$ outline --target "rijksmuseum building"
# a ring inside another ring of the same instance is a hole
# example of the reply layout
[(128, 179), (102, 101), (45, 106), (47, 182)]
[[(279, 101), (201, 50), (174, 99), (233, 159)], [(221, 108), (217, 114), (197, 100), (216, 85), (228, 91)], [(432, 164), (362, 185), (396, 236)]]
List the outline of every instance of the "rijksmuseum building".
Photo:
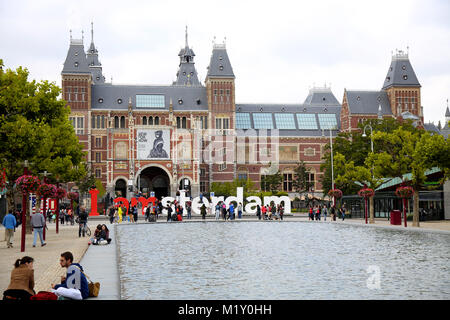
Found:
[(341, 131), (356, 130), (359, 122), (373, 118), (408, 118), (429, 129), (424, 123), (421, 102), (421, 87), (406, 52), (398, 51), (394, 54), (385, 79), (380, 90), (366, 91), (345, 90), (341, 104), (328, 87), (312, 88), (302, 104), (267, 104), (251, 103), (241, 104), (235, 101), (235, 72), (225, 44), (214, 43), (204, 84), (198, 78), (195, 63), (195, 54), (189, 46), (186, 32), (185, 46), (178, 53), (179, 63), (175, 82), (165, 85), (119, 85), (105, 82), (98, 52), (92, 39), (86, 52), (82, 39), (70, 39), (70, 44), (62, 72), (63, 97), (71, 108), (70, 120), (87, 154), (87, 161), (92, 173), (102, 182), (109, 197), (121, 196), (130, 197), (137, 193), (146, 195), (173, 196), (182, 188), (193, 196), (210, 192), (211, 183), (231, 181), (236, 178), (252, 180), (256, 189), (265, 190), (264, 176), (280, 171), (282, 178), (282, 190), (295, 197), (293, 186), (294, 169), (302, 160), (309, 169), (309, 178), (313, 185), (310, 191), (317, 197), (322, 197), (321, 174), (320, 168), (325, 145)]

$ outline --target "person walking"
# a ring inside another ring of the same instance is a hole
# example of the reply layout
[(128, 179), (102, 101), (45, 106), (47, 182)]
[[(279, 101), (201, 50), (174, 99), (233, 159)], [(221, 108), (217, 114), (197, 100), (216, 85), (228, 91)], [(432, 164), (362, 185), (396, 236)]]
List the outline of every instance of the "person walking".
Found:
[(266, 220), (266, 213), (267, 209), (266, 211), (266, 206), (263, 205), (261, 209), (262, 213), (262, 216), (263, 220)]
[(259, 204), (258, 203), (256, 210), (256, 214), (258, 218), (258, 220), (261, 220), (261, 208)]
[(202, 218), (204, 221), (206, 214), (206, 206), (203, 202), (203, 204), (200, 210), (201, 212)]
[(319, 221), (321, 221), (321, 213), (322, 207), (319, 205), (317, 208), (317, 216)]
[(122, 210), (122, 206), (119, 206), (117, 211), (118, 215), (118, 223), (120, 224), (122, 221), (122, 215), (123, 211)]
[(10, 210), (5, 216), (2, 223), (5, 228), (5, 238), (7, 246), (7, 248), (12, 248), (13, 246), (13, 239), (15, 230), (17, 223), (17, 221), (15, 217)]
[(30, 215), (30, 220), (34, 235), (33, 246), (34, 248), (36, 245), (37, 238), (38, 234), (41, 242), (41, 246), (45, 246), (46, 244), (43, 239), (43, 231), (46, 226), (46, 222), (44, 217), (42, 213), (38, 211), (34, 212), (36, 213)]
[(138, 220), (138, 209), (136, 205), (135, 208), (133, 212), (134, 223), (135, 222), (139, 221)]
[(311, 205), (309, 208), (309, 220), (314, 220), (313, 217), (313, 211)]
[(234, 208), (235, 210), (233, 203), (230, 203), (229, 208), (230, 216), (230, 220), (234, 220)]
[(242, 217), (242, 209), (243, 211), (242, 206), (242, 205), (243, 204), (239, 203), (238, 208), (238, 219), (241, 219)]
[(20, 259), (17, 259), (14, 264), (14, 268), (11, 273), (10, 282), (7, 288), (3, 294), (3, 300), (29, 300), (35, 293), (34, 289), (35, 283), (34, 279), (33, 258), (28, 256), (25, 256)]
[(131, 223), (134, 223), (134, 214), (135, 206), (132, 206), (130, 209), (129, 215), (129, 219)]
[(114, 220), (114, 210), (115, 212), (114, 206), (111, 205), (109, 208), (109, 212), (108, 213), (110, 224), (113, 224)]
[(324, 221), (326, 221), (327, 215), (327, 208), (325, 204), (322, 209), (322, 213), (324, 216)]
[(226, 221), (227, 219), (227, 211), (225, 203), (222, 203), (221, 208), (223, 220)]
[(284, 207), (280, 204), (279, 212), (280, 216), (280, 220), (283, 220), (284, 211)]
[(86, 234), (86, 227), (88, 219), (88, 214), (85, 208), (83, 208), (85, 207), (81, 208), (79, 218), (79, 236), (80, 238), (82, 234), (84, 238)]
[(190, 202), (186, 203), (187, 219), (191, 219), (191, 208), (192, 210), (190, 203), (188, 203)]
[(216, 221), (220, 219), (220, 204), (218, 204), (220, 203), (216, 204), (215, 209), (215, 219)]
[(167, 211), (167, 221), (172, 221), (172, 211), (173, 213), (172, 205), (170, 202), (167, 208), (166, 207)]
[(342, 217), (342, 221), (346, 220), (345, 219), (345, 208), (341, 207), (340, 209)]

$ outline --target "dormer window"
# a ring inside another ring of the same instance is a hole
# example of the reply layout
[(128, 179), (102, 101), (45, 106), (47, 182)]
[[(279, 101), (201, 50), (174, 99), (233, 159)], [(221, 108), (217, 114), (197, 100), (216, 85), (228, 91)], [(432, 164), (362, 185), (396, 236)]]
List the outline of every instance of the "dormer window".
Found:
[(389, 83), (390, 81), (390, 77), (387, 77), (386, 79)]
[(402, 70), (406, 70), (406, 66), (404, 64), (402, 67)]
[(221, 56), (219, 56), (219, 60), (222, 60), (224, 58)]
[(117, 103), (120, 104), (122, 104), (123, 100), (122, 102), (122, 99), (118, 98), (120, 99), (117, 99)]
[(75, 62), (74, 65), (76, 67), (78, 67), (78, 62)]
[(178, 101), (178, 102), (180, 105), (183, 104), (183, 100), (180, 98)]
[(406, 80), (408, 79), (408, 76), (407, 75), (403, 75), (403, 79)]
[(103, 103), (103, 98), (99, 98), (98, 101), (99, 103)]
[(219, 70), (223, 71), (224, 68), (223, 65), (220, 65), (219, 68)]

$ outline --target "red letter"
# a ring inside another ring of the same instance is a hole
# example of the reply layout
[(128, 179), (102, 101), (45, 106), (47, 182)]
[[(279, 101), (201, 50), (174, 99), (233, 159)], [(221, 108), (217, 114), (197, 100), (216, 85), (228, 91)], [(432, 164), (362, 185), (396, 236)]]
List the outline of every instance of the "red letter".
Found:
[(91, 189), (89, 192), (91, 196), (91, 211), (89, 215), (94, 216), (98, 216), (99, 214), (97, 211), (97, 196), (99, 192), (97, 189)]
[[(138, 201), (142, 203), (142, 207), (144, 208), (149, 204), (147, 203), (152, 202), (154, 206), (155, 205), (156, 199), (156, 197), (151, 197), (147, 198), (147, 199), (143, 197), (139, 197)], [(144, 215), (144, 210), (142, 210), (142, 214)]]
[(129, 212), (129, 203), (127, 199), (122, 197), (117, 197), (119, 198), (114, 199), (114, 203), (121, 203), (125, 205), (127, 209), (127, 212)]

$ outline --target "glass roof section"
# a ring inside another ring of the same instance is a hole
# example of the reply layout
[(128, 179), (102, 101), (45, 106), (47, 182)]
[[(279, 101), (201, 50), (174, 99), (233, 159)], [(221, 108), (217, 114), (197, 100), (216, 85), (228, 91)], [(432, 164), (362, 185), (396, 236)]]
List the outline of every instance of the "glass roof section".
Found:
[(273, 128), (272, 114), (270, 113), (253, 113), (254, 129), (273, 129), (274, 127)]
[(164, 108), (165, 106), (165, 96), (163, 95), (151, 94), (145, 94), (143, 95), (136, 95), (136, 107), (139, 108)]
[(315, 114), (296, 114), (297, 116), (297, 120), (299, 129), (308, 130), (316, 130), (319, 128), (318, 127)]
[(250, 113), (236, 113), (236, 129), (251, 129)]
[(275, 117), (276, 125), (277, 129), (296, 129), (296, 127), (294, 117), (292, 113), (274, 113)]
[(319, 121), (321, 129), (337, 129), (337, 122), (336, 115), (334, 114), (318, 114), (319, 118)]

